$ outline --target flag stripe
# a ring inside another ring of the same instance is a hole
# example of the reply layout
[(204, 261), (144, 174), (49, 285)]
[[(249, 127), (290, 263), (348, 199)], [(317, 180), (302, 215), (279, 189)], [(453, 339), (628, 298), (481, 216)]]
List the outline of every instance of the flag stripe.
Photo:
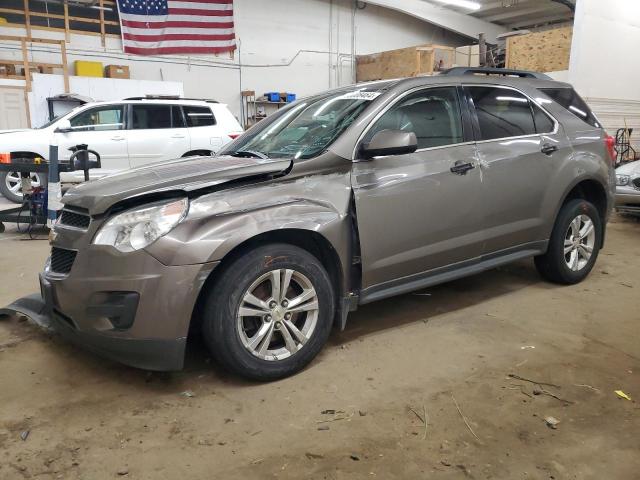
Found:
[(192, 53), (199, 53), (206, 54), (227, 52), (235, 49), (228, 46), (218, 47), (197, 47), (193, 46), (187, 47), (168, 47), (142, 48), (126, 46), (124, 50), (125, 53), (129, 53), (141, 55), (154, 55)]
[(168, 28), (183, 28), (181, 27), (205, 29), (207, 28), (214, 29), (222, 28), (231, 29), (235, 26), (232, 22), (220, 23), (215, 23), (215, 24), (203, 22), (191, 21), (175, 21), (153, 22), (139, 22), (122, 20), (122, 25), (134, 28), (146, 29), (153, 28), (161, 29)]
[(183, 8), (173, 8), (169, 7), (169, 15), (178, 15), (211, 16), (215, 16), (226, 17), (233, 16), (233, 11), (229, 10), (213, 10), (205, 9)]
[(233, 6), (231, 5), (209, 4), (198, 1), (197, 3), (182, 0), (178, 1), (173, 1), (169, 0), (168, 5), (169, 9), (176, 8), (194, 8), (210, 10), (226, 11), (231, 12), (233, 11)]
[(145, 55), (189, 53), (216, 53), (235, 50), (236, 46), (234, 24), (233, 0), (117, 0), (122, 34), (123, 48), (126, 53)]
[(167, 42), (173, 40), (192, 40), (200, 42), (211, 41), (226, 41), (235, 39), (235, 33), (225, 34), (190, 34), (180, 33), (170, 34), (166, 33), (153, 35), (124, 33), (123, 36), (126, 40), (131, 40), (141, 42)]
[(128, 35), (160, 35), (191, 34), (194, 36), (208, 35), (212, 34), (219, 35), (234, 35), (234, 29), (230, 28), (218, 28), (208, 31), (201, 28), (173, 27), (167, 27), (165, 28), (128, 28), (126, 33), (123, 33), (123, 36)]

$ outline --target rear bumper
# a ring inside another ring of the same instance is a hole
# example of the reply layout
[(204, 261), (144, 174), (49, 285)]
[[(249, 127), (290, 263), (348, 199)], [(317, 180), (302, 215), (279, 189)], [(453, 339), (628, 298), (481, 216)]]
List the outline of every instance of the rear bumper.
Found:
[[(82, 332), (69, 323), (68, 319), (51, 307), (41, 294), (34, 294), (17, 300), (0, 311), (0, 315), (23, 315), (32, 319), (42, 327), (53, 330), (66, 340), (85, 349), (92, 351), (106, 358), (128, 365), (142, 369), (164, 371), (182, 370), (186, 345), (186, 337), (171, 339), (152, 339), (117, 337), (102, 334), (95, 332)], [(43, 293), (52, 287), (43, 284)]]

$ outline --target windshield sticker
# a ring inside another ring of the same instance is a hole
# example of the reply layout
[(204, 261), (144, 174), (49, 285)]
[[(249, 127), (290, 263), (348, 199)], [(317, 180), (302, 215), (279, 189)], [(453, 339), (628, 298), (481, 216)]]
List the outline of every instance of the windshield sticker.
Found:
[(360, 100), (371, 101), (375, 99), (382, 94), (382, 92), (370, 91), (355, 91), (344, 94), (338, 98), (342, 99), (347, 99)]

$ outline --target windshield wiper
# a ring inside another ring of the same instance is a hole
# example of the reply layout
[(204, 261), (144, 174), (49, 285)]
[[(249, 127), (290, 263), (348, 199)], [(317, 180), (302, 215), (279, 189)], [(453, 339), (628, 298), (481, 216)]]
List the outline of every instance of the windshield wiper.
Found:
[(252, 150), (239, 150), (229, 154), (230, 156), (237, 157), (251, 157), (263, 159), (269, 159), (269, 156), (261, 152)]

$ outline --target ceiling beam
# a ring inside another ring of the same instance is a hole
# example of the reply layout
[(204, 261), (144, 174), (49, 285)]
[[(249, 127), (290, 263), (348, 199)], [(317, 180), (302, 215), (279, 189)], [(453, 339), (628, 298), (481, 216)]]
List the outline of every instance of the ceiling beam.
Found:
[(519, 28), (536, 26), (541, 25), (552, 22), (566, 21), (570, 21), (573, 19), (573, 15), (569, 12), (560, 12), (557, 14), (552, 16), (538, 17), (534, 17), (527, 20), (521, 20), (517, 22), (511, 23), (509, 25), (510, 28)]
[(494, 1), (481, 4), (480, 8), (471, 12), (472, 15), (477, 16), (483, 16), (481, 13), (496, 9), (511, 8), (517, 7), (517, 6), (522, 4), (529, 3), (534, 0), (519, 0), (516, 5), (514, 5), (511, 7), (504, 7), (504, 0), (500, 0), (498, 1)]
[(511, 18), (517, 18), (541, 12), (555, 13), (557, 11), (566, 12), (566, 10), (563, 6), (561, 11), (558, 7), (560, 5), (549, 4), (545, 4), (523, 9), (515, 7), (507, 8), (501, 13), (494, 15), (483, 17), (484, 20), (491, 22), (506, 21)]
[(380, 6), (404, 13), (427, 22), (468, 37), (477, 38), (479, 33), (485, 33), (488, 42), (495, 42), (496, 36), (507, 31), (503, 26), (488, 22), (465, 13), (460, 13), (443, 6), (437, 6), (422, 0), (367, 0), (367, 3)]

